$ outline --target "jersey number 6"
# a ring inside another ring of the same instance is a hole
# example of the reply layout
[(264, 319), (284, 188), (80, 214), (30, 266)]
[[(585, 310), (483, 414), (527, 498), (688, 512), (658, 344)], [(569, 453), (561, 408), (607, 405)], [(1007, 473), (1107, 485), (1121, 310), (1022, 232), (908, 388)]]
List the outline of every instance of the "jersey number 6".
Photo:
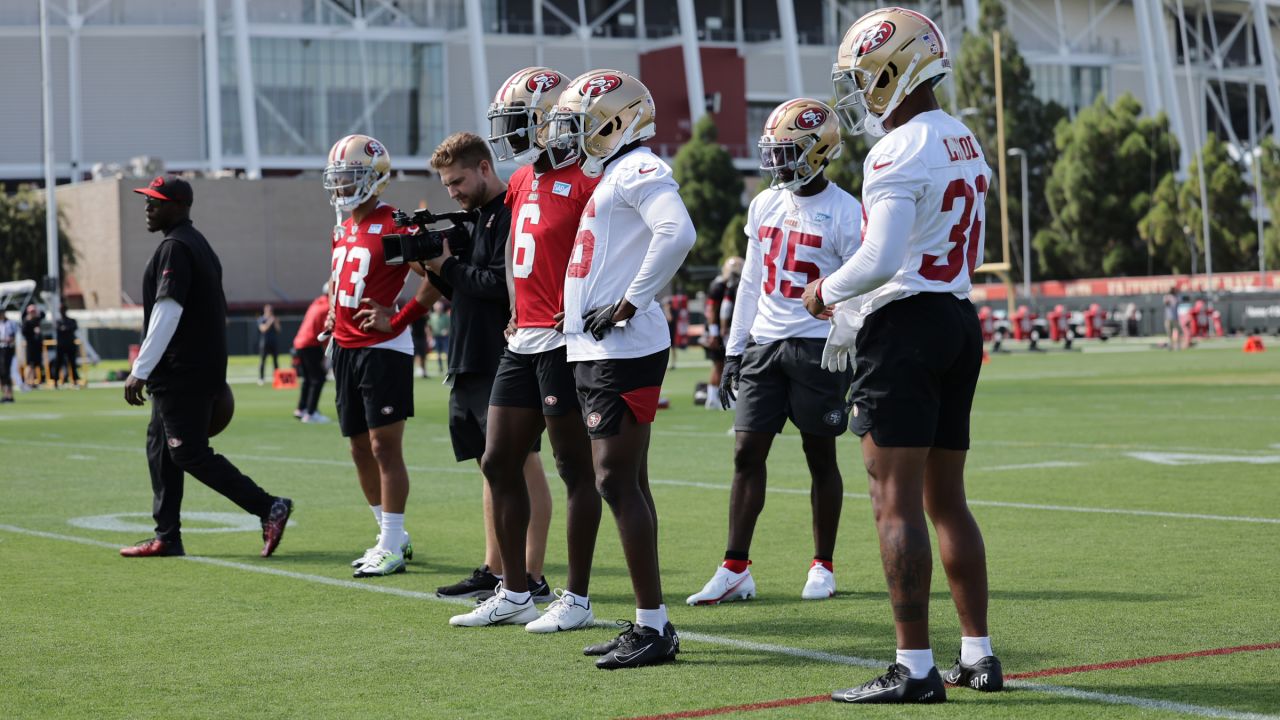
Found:
[(529, 278), (533, 271), (535, 252), (535, 236), (526, 230), (527, 225), (537, 225), (540, 221), (540, 207), (532, 203), (526, 203), (520, 208), (515, 226), (514, 242), (512, 258), (512, 273), (515, 278)]

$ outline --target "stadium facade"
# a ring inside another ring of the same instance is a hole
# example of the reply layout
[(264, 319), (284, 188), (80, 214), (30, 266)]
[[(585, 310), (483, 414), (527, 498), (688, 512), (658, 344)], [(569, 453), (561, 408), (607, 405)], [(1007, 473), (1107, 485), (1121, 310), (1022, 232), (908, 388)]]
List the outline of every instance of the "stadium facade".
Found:
[[(173, 170), (242, 171), (248, 176), (318, 169), (333, 138), (355, 131), (368, 132), (383, 140), (401, 167), (425, 168), (432, 148), (451, 131), (484, 129), (483, 115), (493, 88), (518, 67), (543, 63), (571, 75), (592, 67), (612, 67), (633, 73), (650, 85), (660, 106), (660, 151), (670, 154), (688, 136), (692, 121), (708, 110), (715, 113), (722, 139), (744, 169), (754, 166), (754, 137), (771, 107), (794, 96), (829, 97), (832, 50), (850, 22), (878, 4), (843, 0), (49, 0), (55, 145), (59, 178), (87, 179), (95, 164), (127, 163), (133, 156), (155, 156)], [(1149, 112), (1166, 111), (1183, 147), (1183, 164), (1208, 130), (1217, 132), (1245, 157), (1262, 136), (1280, 134), (1276, 47), (1280, 44), (1280, 0), (1005, 0), (1010, 29), (1032, 70), (1038, 94), (1075, 111), (1097, 97), (1132, 92)], [(0, 4), (0, 59), (8, 101), (0, 111), (0, 123), (11, 135), (0, 151), (0, 181), (42, 177), (38, 2)], [(942, 0), (912, 5), (936, 18), (956, 51), (964, 34), (977, 28), (978, 0)]]

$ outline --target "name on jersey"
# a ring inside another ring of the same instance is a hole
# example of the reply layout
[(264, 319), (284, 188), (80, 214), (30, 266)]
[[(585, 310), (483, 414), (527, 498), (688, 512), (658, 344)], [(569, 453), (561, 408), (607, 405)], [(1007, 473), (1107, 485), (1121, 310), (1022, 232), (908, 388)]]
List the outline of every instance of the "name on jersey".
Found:
[(972, 160), (979, 157), (976, 144), (972, 136), (954, 136), (943, 138), (943, 142), (948, 152), (950, 161), (954, 162)]
[(797, 229), (801, 227), (801, 220), (793, 215), (789, 215), (783, 219), (783, 225), (792, 228), (797, 228)]

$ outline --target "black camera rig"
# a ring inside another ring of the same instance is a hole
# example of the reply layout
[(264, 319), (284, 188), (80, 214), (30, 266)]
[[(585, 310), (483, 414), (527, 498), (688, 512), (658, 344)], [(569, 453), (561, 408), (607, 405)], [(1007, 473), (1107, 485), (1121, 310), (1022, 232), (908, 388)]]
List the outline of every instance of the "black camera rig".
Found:
[[(396, 228), (417, 228), (416, 232), (384, 235), (382, 239), (385, 264), (398, 265), (407, 262), (425, 262), (440, 256), (443, 252), (443, 244), (447, 240), (452, 254), (466, 257), (470, 251), (471, 233), (467, 226), (476, 223), (479, 213), (475, 211), (454, 211), (436, 214), (425, 208), (409, 213), (399, 210), (392, 212)], [(441, 228), (429, 230), (428, 226), (442, 223), (449, 223)]]

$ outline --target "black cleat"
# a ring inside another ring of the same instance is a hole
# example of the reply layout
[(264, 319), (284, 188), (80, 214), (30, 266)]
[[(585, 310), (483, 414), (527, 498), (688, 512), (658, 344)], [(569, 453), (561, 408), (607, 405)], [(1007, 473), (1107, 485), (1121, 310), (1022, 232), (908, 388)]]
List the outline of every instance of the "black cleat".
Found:
[[(603, 656), (613, 651), (619, 646), (626, 635), (631, 632), (634, 626), (630, 621), (620, 620), (617, 624), (625, 628), (618, 636), (606, 642), (588, 646), (583, 649), (583, 654), (589, 656)], [(671, 623), (667, 622), (664, 628), (664, 635), (670, 637), (672, 641), (670, 653), (672, 658), (680, 652), (680, 640), (677, 632)]]
[(274, 500), (266, 517), (262, 519), (262, 536), (264, 544), (260, 554), (263, 557), (270, 557), (279, 545), (286, 528), (293, 509), (293, 500), (281, 497)]
[(531, 575), (527, 575), (528, 590), (531, 594), (531, 599), (536, 603), (551, 602), (555, 597), (545, 577), (539, 580), (534, 580)]
[(954, 686), (962, 686), (983, 692), (996, 692), (1003, 689), (1003, 680), (1002, 667), (998, 658), (993, 655), (984, 657), (971, 665), (966, 665), (957, 657), (956, 664), (943, 675), (943, 679), (946, 684)]
[(487, 599), (495, 594), (495, 588), (502, 582), (490, 572), (488, 566), (484, 565), (473, 571), (472, 575), (452, 585), (439, 587), (436, 592), (437, 597), (446, 598), (475, 598), (479, 600)]
[(931, 668), (928, 675), (920, 680), (910, 678), (906, 667), (896, 663), (890, 666), (885, 674), (858, 687), (834, 691), (831, 696), (833, 701), (849, 703), (891, 703), (898, 704), (921, 703), (940, 703), (946, 701), (946, 691), (941, 677), (936, 668)]
[(619, 642), (614, 648), (596, 660), (596, 667), (609, 670), (631, 668), (674, 661), (678, 640), (669, 622), (662, 636), (656, 630), (644, 626), (634, 625), (619, 636)]

